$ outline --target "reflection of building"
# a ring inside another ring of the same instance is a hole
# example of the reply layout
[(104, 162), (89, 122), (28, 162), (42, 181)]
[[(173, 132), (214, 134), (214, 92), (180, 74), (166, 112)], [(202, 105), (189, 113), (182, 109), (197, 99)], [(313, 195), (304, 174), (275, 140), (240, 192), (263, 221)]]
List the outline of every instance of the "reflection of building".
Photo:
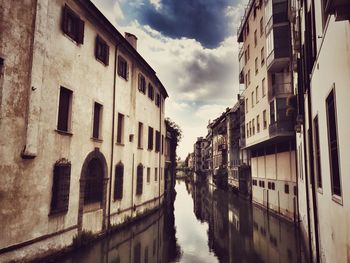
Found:
[(291, 52), (290, 25), (288, 19), (288, 0), (279, 1), (273, 0), (264, 1), (256, 0), (250, 0), (238, 31), (238, 40), (242, 45), (239, 55), (240, 65), (240, 83), (245, 84), (245, 89), (242, 94), (245, 99), (245, 147), (250, 151), (252, 183), (252, 198), (254, 202), (269, 209), (290, 220), (296, 220), (296, 171), (293, 114), (287, 110), (293, 100), (292, 79), (290, 62)]
[(350, 1), (344, 0), (314, 0), (312, 1), (292, 1), (291, 14), (293, 30), (293, 61), (295, 73), (294, 78), (295, 88), (298, 92), (297, 127), (298, 185), (299, 206), (301, 225), (304, 234), (307, 238), (314, 262), (350, 262), (350, 230), (349, 226), (350, 210), (350, 192), (349, 188), (350, 182), (348, 174), (350, 169), (349, 154), (350, 142), (349, 138), (350, 130), (349, 120), (350, 80), (350, 22)]
[(136, 37), (128, 33), (125, 39), (91, 2), (78, 0), (68, 1), (29, 0), (18, 4), (8, 1), (1, 1), (1, 33), (6, 36), (6, 45), (0, 44), (0, 103), (1, 113), (0, 130), (1, 218), (0, 261), (31, 259), (42, 253), (53, 252), (71, 244), (73, 237), (87, 230), (97, 234), (105, 233), (110, 227), (158, 206), (164, 191), (164, 164), (163, 145), (165, 132), (164, 115), (164, 103), (167, 93), (154, 71), (136, 50)]

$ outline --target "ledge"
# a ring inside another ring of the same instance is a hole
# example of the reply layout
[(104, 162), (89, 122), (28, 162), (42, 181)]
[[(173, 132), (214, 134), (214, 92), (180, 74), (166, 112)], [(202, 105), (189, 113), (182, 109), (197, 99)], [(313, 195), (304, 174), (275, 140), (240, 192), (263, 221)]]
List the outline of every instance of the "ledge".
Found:
[(71, 132), (59, 130), (57, 129), (55, 129), (55, 132), (61, 135), (69, 136), (73, 136), (73, 134)]

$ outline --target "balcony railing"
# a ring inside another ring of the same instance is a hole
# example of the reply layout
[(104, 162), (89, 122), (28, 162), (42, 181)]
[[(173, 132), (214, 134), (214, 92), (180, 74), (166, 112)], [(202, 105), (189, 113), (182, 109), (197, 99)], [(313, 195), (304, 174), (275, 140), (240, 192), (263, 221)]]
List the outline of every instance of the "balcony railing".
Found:
[(269, 128), (269, 132), (270, 136), (287, 135), (293, 134), (294, 132), (294, 125), (292, 121), (293, 120), (286, 120), (284, 121), (278, 121), (274, 123), (270, 124)]

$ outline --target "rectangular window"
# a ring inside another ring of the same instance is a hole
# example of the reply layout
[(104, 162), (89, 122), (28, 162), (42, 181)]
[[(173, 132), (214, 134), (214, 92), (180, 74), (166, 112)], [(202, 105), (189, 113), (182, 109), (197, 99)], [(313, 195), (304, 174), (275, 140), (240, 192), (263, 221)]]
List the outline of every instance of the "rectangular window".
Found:
[(262, 17), (260, 20), (260, 38), (262, 36), (264, 32), (263, 19)]
[(288, 194), (289, 194), (289, 185), (287, 184), (285, 184), (285, 193)]
[(266, 110), (264, 110), (263, 113), (263, 129), (266, 129), (267, 127), (267, 121), (266, 114)]
[(127, 62), (123, 57), (119, 55), (118, 58), (118, 75), (126, 80), (128, 79), (128, 66)]
[(161, 142), (161, 153), (164, 154), (164, 135), (162, 135)]
[(61, 131), (70, 132), (71, 114), (72, 92), (72, 91), (67, 89), (63, 87), (60, 87), (59, 106), (58, 113), (58, 117), (57, 130)]
[(251, 136), (249, 134), (249, 126), (247, 122), (246, 126), (247, 132), (247, 137)]
[(102, 111), (102, 105), (96, 102), (94, 104), (93, 122), (93, 138), (100, 139), (101, 137), (100, 133), (101, 129)]
[(64, 163), (56, 163), (54, 167), (53, 175), (52, 192), (51, 203), (50, 214), (60, 213), (68, 211), (69, 203), (70, 183), (71, 169), (71, 165), (68, 161)]
[(253, 135), (255, 135), (255, 120), (253, 117), (252, 121), (252, 125)]
[(249, 136), (252, 136), (252, 125), (250, 120), (249, 123)]
[(143, 123), (139, 122), (138, 127), (138, 148), (142, 149), (143, 147)]
[(155, 103), (157, 107), (160, 107), (160, 95), (158, 92), (156, 95), (156, 99)]
[(148, 129), (148, 150), (152, 150), (153, 148), (153, 129), (154, 128), (150, 127)]
[(254, 106), (254, 91), (252, 91), (251, 94), (251, 105), (253, 109)]
[(148, 167), (147, 170), (147, 183), (151, 182), (150, 181), (150, 178), (151, 168)]
[(123, 181), (124, 171), (124, 167), (120, 162), (115, 168), (115, 173), (114, 190), (114, 200), (121, 200), (123, 196)]
[(140, 163), (137, 167), (137, 178), (136, 191), (136, 195), (141, 195), (143, 191), (143, 165), (141, 164)]
[(256, 58), (255, 61), (255, 75), (259, 74), (258, 73), (258, 58)]
[(259, 116), (258, 114), (256, 118), (257, 124), (257, 132), (260, 132), (260, 121)]
[(264, 77), (262, 80), (262, 96), (263, 98), (266, 94), (265, 79)]
[(138, 77), (138, 90), (143, 93), (145, 94), (146, 92), (146, 82), (145, 77), (141, 74), (139, 74)]
[(317, 181), (317, 186), (320, 188), (322, 188), (322, 182), (321, 163), (320, 149), (319, 138), (319, 133), (318, 116), (316, 116), (313, 121), (314, 127), (314, 142), (315, 160), (315, 165), (316, 165), (315, 169)]
[(96, 36), (95, 45), (95, 55), (96, 59), (97, 59), (106, 65), (110, 64), (109, 63), (109, 47), (105, 41), (98, 35)]
[(246, 108), (246, 113), (248, 113), (248, 98), (246, 98), (246, 104), (245, 102)]
[(250, 45), (248, 45), (247, 50), (247, 57), (249, 61), (250, 58)]
[(256, 48), (257, 44), (257, 30), (255, 30), (254, 33), (254, 45)]
[(61, 28), (64, 33), (72, 39), (79, 44), (83, 44), (84, 36), (84, 21), (80, 19), (78, 15), (70, 8), (66, 5), (63, 7), (62, 20)]
[(340, 170), (339, 163), (337, 129), (336, 109), (334, 89), (333, 89), (326, 99), (327, 118), (328, 132), (328, 142), (329, 150), (330, 166), (330, 170), (332, 185), (332, 195), (342, 196), (341, 185)]
[(158, 131), (156, 131), (156, 136), (155, 147), (155, 151), (158, 152), (160, 151), (160, 132)]
[(158, 168), (155, 168), (155, 181), (159, 180), (158, 179)]
[(124, 115), (120, 113), (118, 113), (118, 122), (117, 126), (118, 124), (117, 131), (117, 142), (118, 144), (122, 144), (124, 141)]
[(256, 86), (255, 92), (256, 98), (256, 102), (257, 104), (259, 100), (259, 96), (258, 89), (259, 91), (259, 86)]
[(251, 81), (250, 74), (250, 70), (248, 70), (248, 85), (249, 85)]
[(265, 62), (265, 54), (264, 47), (262, 47), (261, 52), (261, 66), (263, 66)]
[(154, 98), (154, 88), (149, 82), (148, 89), (148, 96), (153, 102)]

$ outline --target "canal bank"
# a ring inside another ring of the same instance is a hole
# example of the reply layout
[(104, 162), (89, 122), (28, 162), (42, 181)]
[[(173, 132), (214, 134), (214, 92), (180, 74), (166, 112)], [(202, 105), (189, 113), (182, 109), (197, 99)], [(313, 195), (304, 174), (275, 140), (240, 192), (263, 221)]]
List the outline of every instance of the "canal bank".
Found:
[(115, 232), (109, 236), (96, 242), (92, 245), (70, 253), (50, 261), (63, 263), (74, 262), (151, 262), (179, 262), (190, 263), (201, 262), (205, 263), (220, 262), (265, 262), (280, 263), (289, 262), (302, 263), (307, 262), (303, 246), (297, 230), (293, 225), (268, 214), (263, 210), (239, 198), (235, 195), (206, 184), (196, 184), (177, 179), (175, 188), (177, 193), (173, 205), (163, 208), (134, 224)]

